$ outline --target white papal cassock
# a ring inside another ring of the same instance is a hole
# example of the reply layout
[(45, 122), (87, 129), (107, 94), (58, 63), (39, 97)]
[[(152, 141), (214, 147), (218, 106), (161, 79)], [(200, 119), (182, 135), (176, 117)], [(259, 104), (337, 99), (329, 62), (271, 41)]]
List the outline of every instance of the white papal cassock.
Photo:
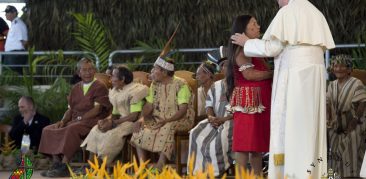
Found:
[(326, 21), (322, 13), (306, 0), (290, 0), (289, 4), (281, 8), (265, 33), (262, 40), (256, 39), (248, 40), (244, 46), (244, 51), (246, 56), (257, 57), (275, 57), (275, 67), (272, 94), (271, 126), (269, 172), (268, 179), (281, 178), (309, 179), (307, 178), (319, 179), (327, 174), (326, 122), (326, 72), (324, 64), (324, 50), (333, 48), (335, 47), (333, 39)]
[(366, 151), (363, 159), (363, 161), (360, 172), (360, 177), (366, 178)]

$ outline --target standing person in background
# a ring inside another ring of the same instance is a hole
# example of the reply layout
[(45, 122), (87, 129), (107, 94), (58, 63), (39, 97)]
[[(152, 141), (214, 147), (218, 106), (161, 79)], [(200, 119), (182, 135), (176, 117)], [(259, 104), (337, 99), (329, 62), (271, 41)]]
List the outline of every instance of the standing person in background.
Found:
[(271, 23), (262, 39), (251, 39), (243, 33), (238, 33), (231, 36), (233, 43), (244, 47), (245, 56), (266, 57), (275, 57), (275, 66), (272, 95), (270, 156), (269, 161), (269, 173), (268, 178), (274, 179), (279, 178), (320, 178), (327, 173), (326, 121), (326, 81), (325, 77), (326, 73), (324, 62), (324, 51), (335, 47), (333, 39), (327, 23), (322, 13), (307, 0), (278, 0), (278, 3), (281, 8)]
[[(269, 69), (264, 59), (245, 56), (241, 46), (229, 42), (228, 48), (229, 52), (228, 57), (228, 69), (226, 73), (227, 93), (230, 100), (227, 106), (227, 110), (233, 114), (233, 144), (232, 149), (235, 153), (235, 160), (239, 166), (245, 168), (250, 161), (252, 169), (256, 175), (261, 175), (262, 171), (262, 152), (269, 152), (270, 126), (270, 108), (272, 73)], [(241, 15), (236, 18), (233, 23), (231, 34), (239, 33), (243, 33), (247, 34), (249, 38), (258, 38), (260, 35), (260, 28), (255, 18), (249, 15)]]
[[(11, 27), (7, 34), (7, 36), (5, 44), (5, 50), (6, 52), (17, 51), (25, 51), (27, 46), (28, 40), (28, 33), (27, 28), (25, 24), (18, 16), (18, 12), (16, 8), (14, 6), (8, 5), (5, 10), (7, 20), (11, 21)], [(23, 55), (7, 55), (9, 56), (5, 56), (3, 64), (8, 65), (23, 65), (27, 64), (27, 56)], [(20, 75), (23, 72), (22, 67), (11, 67), (9, 68), (15, 71), (17, 71)]]
[(9, 28), (7, 24), (4, 20), (4, 19), (0, 17), (0, 51), (4, 51), (5, 42), (7, 34), (8, 34)]

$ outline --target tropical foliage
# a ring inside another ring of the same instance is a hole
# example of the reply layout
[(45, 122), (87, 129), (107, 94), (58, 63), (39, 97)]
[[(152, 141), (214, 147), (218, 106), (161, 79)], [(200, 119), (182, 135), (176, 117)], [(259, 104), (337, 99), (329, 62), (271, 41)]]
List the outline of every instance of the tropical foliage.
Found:
[[(110, 47), (109, 43), (113, 40), (109, 38), (108, 33), (103, 24), (96, 19), (94, 17), (92, 13), (87, 13), (85, 16), (79, 13), (72, 13), (72, 15), (76, 20), (77, 22), (75, 30), (72, 34), (76, 40), (80, 48), (84, 51), (92, 52), (96, 54), (100, 61), (100, 69), (105, 70), (108, 65), (108, 57), (110, 53)], [(86, 55), (88, 58), (96, 60), (93, 56)]]
[(15, 145), (14, 142), (16, 141), (12, 141), (7, 134), (6, 136), (5, 134), (4, 141), (1, 148), (0, 147), (1, 154), (2, 154), (6, 156), (11, 154), (15, 149)]
[[(360, 69), (366, 70), (366, 46), (365, 47), (361, 47), (357, 48), (352, 51), (352, 55), (354, 59), (353, 61), (354, 63), (354, 67)], [(366, 45), (366, 30), (365, 30), (364, 34), (361, 34), (358, 39), (358, 44), (362, 44)]]
[[(17, 113), (18, 108), (17, 105), (19, 98), (24, 95), (33, 97), (37, 106), (37, 111), (50, 118), (53, 122), (61, 119), (67, 108), (67, 96), (70, 90), (70, 86), (66, 79), (71, 77), (74, 73), (77, 61), (75, 58), (65, 57), (62, 50), (58, 50), (57, 52), (51, 52), (47, 55), (39, 56), (34, 58), (33, 53), (35, 48), (34, 47), (29, 50), (28, 62), (29, 66), (23, 69), (23, 76), (19, 76), (17, 73), (7, 69), (0, 77), (0, 98), (6, 102), (6, 105), (10, 111), (5, 114), (5, 123), (13, 118)], [(101, 69), (105, 69), (108, 63), (107, 61), (110, 51), (109, 43), (112, 41), (107, 39), (108, 35), (108, 31), (104, 27), (99, 21), (95, 19), (91, 13), (86, 14), (85, 16), (77, 13), (72, 13), (72, 15), (76, 21), (76, 27), (74, 32), (72, 33), (75, 38), (77, 43), (82, 50), (94, 53), (99, 57)], [(93, 55), (89, 58), (96, 60)], [(41, 80), (37, 77), (42, 76)], [(39, 86), (42, 85), (46, 84), (48, 86)]]
[(39, 62), (47, 58), (46, 56), (41, 56), (37, 57), (33, 57), (34, 47), (29, 50), (28, 62), (29, 60), (29, 66), (27, 70), (23, 69), (23, 75), (19, 78), (18, 74), (12, 71), (5, 71), (0, 77), (0, 98), (4, 99), (8, 103), (7, 106), (10, 111), (6, 113), (3, 118), (7, 119), (11, 119), (17, 113), (18, 109), (18, 101), (21, 96), (31, 96), (34, 100), (37, 107), (37, 111), (44, 115), (48, 117), (53, 121), (61, 119), (63, 115), (67, 108), (67, 96), (70, 90), (70, 86), (65, 79), (59, 77), (54, 80), (53, 84), (47, 87), (40, 86), (34, 75), (38, 72), (36, 67)]
[[(91, 12), (109, 29), (112, 38), (116, 43), (115, 49), (127, 49), (133, 47), (136, 41), (149, 42), (156, 38), (163, 39), (167, 39), (171, 34), (178, 23), (181, 22), (181, 28), (176, 37), (176, 46), (179, 48), (203, 48), (216, 47), (223, 44), (226, 44), (229, 37), (229, 31), (233, 17), (240, 14), (251, 14), (257, 17), (259, 23), (264, 31), (278, 10), (278, 6), (275, 0), (266, 0), (247, 1), (229, 0), (198, 0), (194, 1), (166, 0), (143, 1), (129, 0), (84, 0), (74, 1), (54, 0), (50, 1), (38, 0), (28, 1), (27, 6), (29, 10), (27, 22), (29, 26), (31, 44), (35, 45), (37, 49), (42, 50), (62, 49), (67, 50), (76, 50), (77, 45), (71, 35), (77, 26), (68, 12), (85, 14)], [(336, 43), (354, 43), (360, 33), (366, 31), (366, 25), (363, 20), (366, 19), (366, 0), (341, 1), (327, 0), (318, 1), (310, 0), (325, 16), (330, 26)]]
[[(135, 71), (139, 70), (149, 72), (153, 64), (160, 53), (161, 49), (163, 49), (168, 39), (154, 39), (153, 41), (149, 42), (136, 41), (136, 45), (133, 49), (137, 50), (141, 50), (144, 52), (141, 56), (137, 55), (130, 60), (123, 58), (119, 60), (118, 59), (113, 61), (115, 63), (127, 63), (127, 65), (131, 70)], [(176, 70), (182, 70), (195, 71), (198, 66), (200, 62), (198, 61), (203, 61), (205, 57), (201, 55), (193, 54), (189, 55), (188, 58), (185, 54), (175, 51), (171, 51), (168, 55), (168, 57), (174, 60)], [(171, 49), (175, 49), (175, 43), (171, 43)]]
[(55, 79), (60, 78), (68, 79), (72, 78), (72, 74), (76, 71), (77, 57), (67, 56), (65, 56), (63, 50), (59, 50), (56, 52), (51, 51), (49, 54), (38, 57), (39, 59), (36, 65), (38, 70), (37, 70), (36, 74), (42, 77), (43, 77), (41, 83), (43, 84), (50, 85), (55, 82)]

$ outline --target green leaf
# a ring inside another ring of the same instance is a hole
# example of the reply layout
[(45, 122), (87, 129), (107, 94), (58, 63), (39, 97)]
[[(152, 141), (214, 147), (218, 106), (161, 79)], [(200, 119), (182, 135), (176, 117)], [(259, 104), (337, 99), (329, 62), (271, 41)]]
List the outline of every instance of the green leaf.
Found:
[(88, 13), (84, 15), (77, 13), (70, 14), (74, 17), (77, 22), (76, 29), (72, 34), (77, 42), (82, 51), (88, 51), (94, 53), (99, 57), (100, 63), (100, 70), (104, 71), (107, 67), (108, 63), (108, 58), (111, 51), (109, 42), (111, 41), (109, 34), (110, 34), (107, 30), (99, 20), (95, 19), (92, 13)]

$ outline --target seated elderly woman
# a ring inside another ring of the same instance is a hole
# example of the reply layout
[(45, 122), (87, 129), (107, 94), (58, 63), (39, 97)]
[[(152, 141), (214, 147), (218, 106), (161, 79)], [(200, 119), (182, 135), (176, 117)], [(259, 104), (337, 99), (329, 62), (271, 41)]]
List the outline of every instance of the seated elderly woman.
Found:
[(216, 69), (216, 65), (210, 61), (204, 61), (198, 68), (196, 74), (196, 78), (198, 82), (199, 86), (199, 88), (197, 90), (197, 116), (199, 116), (206, 115), (205, 104), (206, 99), (208, 90), (209, 90), (212, 85), (214, 81), (214, 76)]
[(144, 100), (148, 93), (148, 87), (139, 83), (133, 82), (133, 74), (125, 67), (121, 66), (112, 70), (112, 75), (111, 79), (113, 86), (109, 93), (109, 99), (113, 107), (112, 115), (105, 119), (98, 121), (97, 125), (93, 127), (89, 134), (81, 146), (86, 146), (86, 150), (90, 151), (92, 156), (96, 153), (100, 158), (107, 157), (107, 163), (110, 164), (124, 146), (127, 135), (132, 134), (133, 124), (138, 118), (143, 106)]
[[(225, 80), (218, 80), (209, 89), (206, 100), (206, 109), (208, 118), (202, 121), (190, 131), (189, 142), (189, 161), (192, 154), (194, 155), (193, 170), (191, 172), (195, 173), (200, 170), (205, 170), (208, 164), (212, 164), (215, 176), (223, 175), (225, 171), (229, 168), (233, 160), (230, 155), (231, 154), (232, 134), (232, 116), (227, 114), (225, 106), (229, 103), (226, 97), (226, 85)], [(222, 73), (225, 74), (227, 59), (218, 57)]]
[(159, 153), (159, 159), (155, 167), (160, 170), (165, 164), (167, 159), (171, 160), (174, 147), (174, 135), (176, 130), (184, 130), (188, 131), (193, 125), (194, 115), (193, 102), (193, 96), (185, 80), (174, 76), (174, 65), (172, 61), (159, 57), (155, 63), (151, 73), (153, 81), (150, 87), (149, 94), (146, 98), (146, 103), (143, 108), (142, 116), (135, 125), (135, 130), (131, 139), (131, 144), (135, 146), (137, 151), (138, 157), (140, 162), (146, 161), (146, 151), (155, 152)]
[(350, 76), (352, 69), (352, 60), (350, 56), (344, 55), (339, 55), (332, 58), (331, 70), (337, 78), (335, 81), (330, 82), (327, 93), (327, 115), (328, 137), (330, 154), (328, 167), (333, 169), (333, 171), (338, 173), (342, 177), (359, 177), (360, 170), (362, 161), (362, 157), (365, 151), (365, 141), (366, 137), (365, 133), (366, 127), (365, 117), (366, 96), (366, 92), (362, 82), (358, 79)]
[(66, 164), (70, 161), (75, 152), (79, 149), (82, 141), (88, 134), (92, 127), (97, 124), (97, 121), (105, 118), (110, 114), (112, 107), (108, 99), (108, 90), (105, 85), (95, 79), (94, 76), (96, 70), (92, 60), (84, 58), (77, 63), (77, 71), (82, 80), (82, 81), (75, 84), (71, 90), (68, 101), (69, 107), (65, 113), (63, 119), (55, 124), (48, 126), (43, 129), (39, 148), (39, 152), (45, 154), (53, 156), (53, 164), (50, 169), (41, 173), (42, 176), (51, 177), (62, 177), (69, 176), (69, 172)]

